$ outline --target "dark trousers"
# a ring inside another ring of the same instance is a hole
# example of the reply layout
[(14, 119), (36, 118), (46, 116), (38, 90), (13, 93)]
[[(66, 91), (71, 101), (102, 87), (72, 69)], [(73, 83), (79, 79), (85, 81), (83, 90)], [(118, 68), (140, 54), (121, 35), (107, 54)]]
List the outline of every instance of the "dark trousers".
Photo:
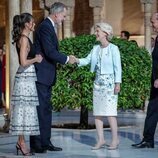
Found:
[(145, 140), (147, 142), (153, 143), (154, 145), (154, 136), (158, 120), (158, 89), (153, 87), (154, 83), (153, 81), (151, 82), (152, 84), (150, 98), (148, 106), (146, 120), (145, 118), (144, 130), (143, 134), (144, 138), (143, 140)]
[(51, 131), (52, 113), (52, 106), (50, 101), (51, 97), (51, 92), (52, 86), (48, 86), (40, 83), (36, 83), (38, 96), (39, 100), (39, 106), (37, 108), (39, 122), (40, 130), (40, 135), (38, 136), (30, 136), (30, 148), (32, 148), (47, 147), (49, 145), (51, 137)]

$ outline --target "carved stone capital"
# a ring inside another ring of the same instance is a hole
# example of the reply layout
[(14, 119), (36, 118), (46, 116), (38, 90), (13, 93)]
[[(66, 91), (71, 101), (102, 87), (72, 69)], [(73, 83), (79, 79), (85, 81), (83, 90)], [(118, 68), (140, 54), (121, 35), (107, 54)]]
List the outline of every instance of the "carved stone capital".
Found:
[(148, 13), (150, 13), (151, 15), (153, 3), (153, 0), (141, 0), (142, 4), (144, 5), (143, 12)]
[(39, 5), (41, 9), (44, 9), (44, 1), (43, 0), (39, 0)]
[(56, 2), (60, 2), (64, 4), (68, 7), (74, 7), (75, 5), (75, 0), (45, 0), (45, 2), (47, 6), (51, 6), (52, 4)]
[(104, 0), (96, 0), (98, 1), (94, 0), (89, 0), (89, 6), (95, 8), (96, 7), (100, 7), (101, 8), (104, 4)]
[(153, 0), (140, 0), (141, 3), (146, 4), (151, 4), (155, 1)]

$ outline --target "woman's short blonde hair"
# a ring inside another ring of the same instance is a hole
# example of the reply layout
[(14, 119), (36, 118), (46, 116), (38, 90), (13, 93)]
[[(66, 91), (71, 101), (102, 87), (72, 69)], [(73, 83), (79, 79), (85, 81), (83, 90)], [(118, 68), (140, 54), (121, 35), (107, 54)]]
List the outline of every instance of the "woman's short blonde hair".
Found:
[(107, 39), (110, 40), (112, 39), (113, 35), (113, 30), (112, 26), (107, 23), (103, 22), (99, 22), (101, 23), (96, 23), (95, 26), (95, 30), (98, 26), (103, 32), (106, 32), (108, 34)]

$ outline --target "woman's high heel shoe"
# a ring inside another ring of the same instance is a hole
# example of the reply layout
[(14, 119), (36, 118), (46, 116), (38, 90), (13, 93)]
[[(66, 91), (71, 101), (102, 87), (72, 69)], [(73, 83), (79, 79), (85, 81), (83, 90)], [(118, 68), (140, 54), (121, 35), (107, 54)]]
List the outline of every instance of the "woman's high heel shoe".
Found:
[(95, 145), (95, 146), (90, 149), (92, 150), (97, 150), (106, 146), (110, 146), (104, 142), (105, 143), (99, 143)]
[(118, 149), (119, 144), (113, 146), (112, 145), (107, 148), (109, 150), (114, 150)]
[(20, 150), (18, 145), (16, 145), (17, 155), (19, 155), (19, 150)]
[(33, 153), (27, 152), (25, 153), (22, 149), (20, 145), (17, 143), (16, 145), (17, 155), (19, 155), (19, 149), (23, 155), (24, 156), (31, 156), (32, 154)]

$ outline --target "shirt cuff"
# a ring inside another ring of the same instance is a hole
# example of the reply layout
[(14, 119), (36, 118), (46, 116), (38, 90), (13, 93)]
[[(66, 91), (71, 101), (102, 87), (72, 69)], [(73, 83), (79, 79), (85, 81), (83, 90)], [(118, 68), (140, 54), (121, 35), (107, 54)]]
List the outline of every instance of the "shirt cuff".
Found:
[(67, 60), (66, 60), (65, 64), (67, 64), (69, 60), (69, 56), (67, 56)]

